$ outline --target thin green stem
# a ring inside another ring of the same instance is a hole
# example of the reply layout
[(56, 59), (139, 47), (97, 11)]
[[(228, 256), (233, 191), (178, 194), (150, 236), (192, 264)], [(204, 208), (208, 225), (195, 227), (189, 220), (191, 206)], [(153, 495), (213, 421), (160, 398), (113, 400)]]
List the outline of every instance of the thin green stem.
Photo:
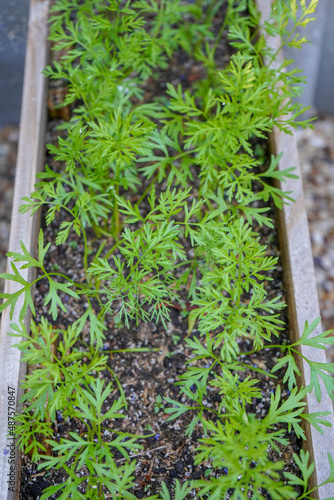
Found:
[[(240, 283), (242, 276), (242, 264), (241, 255), (242, 253), (239, 249), (238, 256), (238, 280)], [(240, 293), (237, 300), (236, 309), (237, 310), (238, 310), (240, 305), (241, 295)]]
[(241, 367), (242, 366), (253, 371), (263, 374), (271, 378), (276, 378), (278, 377), (274, 375), (269, 372), (266, 371), (257, 367), (252, 366), (246, 363), (239, 363)]
[(161, 348), (124, 348), (126, 349), (107, 350), (103, 350), (103, 352), (116, 353), (124, 353), (131, 352), (129, 353), (136, 352), (157, 352), (161, 351)]
[(80, 225), (82, 229), (82, 231), (84, 242), (84, 257), (83, 259), (84, 263), (84, 267), (86, 275), (87, 277), (88, 271), (88, 246), (86, 233), (83, 226), (81, 222), (80, 221)]
[(158, 173), (150, 183), (149, 185), (145, 190), (137, 202), (137, 205), (139, 205), (147, 195), (150, 191), (153, 185), (155, 185), (157, 180), (158, 180), (159, 176), (159, 174)]
[(113, 50), (113, 60), (117, 59), (116, 58), (117, 49), (118, 39), (119, 20), (120, 11), (119, 6), (119, 1), (117, 1), (118, 8), (117, 9), (115, 24), (115, 36)]
[(275, 345), (267, 344), (262, 347), (263, 348), (257, 349), (255, 349), (251, 351), (243, 352), (241, 352), (237, 355), (242, 356), (248, 356), (252, 354), (260, 352), (262, 349), (269, 348), (275, 348), (286, 349), (291, 347), (292, 346), (284, 345)]
[(125, 241), (124, 237), (123, 239), (116, 242), (113, 246), (107, 253), (103, 258), (107, 260), (114, 252), (120, 245), (121, 244)]
[(226, 27), (228, 20), (228, 16), (226, 12), (223, 23), (216, 38), (216, 40), (213, 47), (213, 51), (212, 53), (213, 59), (215, 54), (215, 53), (220, 41)]
[(43, 269), (45, 273), (42, 277), (49, 276), (58, 276), (63, 278), (67, 281), (71, 283), (72, 285), (77, 286), (81, 286), (72, 280), (72, 279), (65, 275), (61, 273), (56, 272), (52, 272), (48, 273)]
[(216, 415), (221, 418), (225, 418), (228, 417), (233, 416), (232, 414), (222, 413), (211, 408), (202, 405), (200, 406), (187, 406), (188, 410), (205, 410), (215, 414)]
[(122, 400), (126, 409), (128, 409), (128, 405), (124, 391), (124, 390), (120, 381), (113, 369), (106, 364), (106, 367), (114, 378), (116, 382), (116, 384), (120, 393), (120, 397)]
[(158, 16), (158, 21), (153, 34), (154, 35), (154, 39), (157, 39), (159, 34), (160, 28), (163, 22), (164, 14), (164, 6), (165, 0), (160, 0), (160, 6)]
[(308, 497), (309, 497), (310, 494), (317, 490), (327, 482), (325, 481), (320, 484), (307, 491), (304, 491), (302, 495), (297, 498), (296, 500), (302, 500)]

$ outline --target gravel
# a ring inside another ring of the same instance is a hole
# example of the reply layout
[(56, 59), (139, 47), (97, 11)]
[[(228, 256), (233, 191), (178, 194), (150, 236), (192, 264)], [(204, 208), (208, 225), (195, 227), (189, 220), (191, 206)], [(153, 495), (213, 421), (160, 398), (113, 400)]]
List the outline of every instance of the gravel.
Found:
[[(8, 246), (10, 230), (10, 224), (14, 183), (16, 159), (17, 152), (18, 136), (19, 131), (18, 127), (8, 126), (0, 130), (0, 273), (5, 272), (6, 266), (6, 253), (8, 250)], [(3, 291), (4, 282), (0, 277), (0, 291)]]
[[(316, 278), (318, 290), (323, 327), (327, 330), (334, 329), (334, 117), (325, 117), (314, 122), (314, 130), (304, 130), (300, 129), (296, 131), (306, 201), (314, 260)], [(334, 362), (334, 349), (330, 349), (328, 353), (330, 362)]]

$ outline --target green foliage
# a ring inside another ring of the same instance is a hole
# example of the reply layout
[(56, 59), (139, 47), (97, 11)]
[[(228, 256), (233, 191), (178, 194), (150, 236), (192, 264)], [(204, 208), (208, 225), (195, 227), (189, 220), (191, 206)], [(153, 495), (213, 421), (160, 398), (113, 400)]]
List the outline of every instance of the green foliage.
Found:
[[(160, 198), (157, 204), (154, 190), (152, 190), (149, 200), (151, 210), (145, 218), (141, 217), (137, 205), (134, 210), (130, 203), (117, 197), (120, 211), (128, 217), (127, 222), (136, 223), (140, 221), (141, 225), (139, 229), (131, 231), (127, 226), (122, 234), (122, 239), (118, 249), (123, 258), (113, 256), (113, 262), (111, 266), (106, 259), (100, 258), (90, 266), (89, 271), (92, 276), (108, 281), (108, 286), (103, 290), (107, 298), (105, 310), (109, 310), (112, 303), (117, 300), (121, 302), (119, 313), (120, 318), (124, 317), (127, 325), (132, 318), (147, 320), (151, 318), (160, 320), (164, 323), (169, 317), (169, 312), (166, 302), (172, 301), (176, 288), (174, 284), (176, 280), (173, 271), (176, 260), (185, 260), (185, 253), (182, 246), (177, 240), (179, 233), (179, 227), (173, 219), (185, 204), (188, 192), (172, 191), (167, 190)], [(149, 311), (144, 310), (146, 305), (150, 306)]]
[[(101, 356), (97, 351), (91, 355), (77, 349), (78, 332), (73, 326), (65, 330), (56, 330), (42, 317), (40, 326), (31, 323), (31, 337), (26, 331), (23, 325), (12, 325), (13, 336), (26, 339), (16, 345), (22, 352), (23, 361), (36, 364), (36, 368), (28, 375), (22, 385), (25, 392), (21, 399), (25, 406), (22, 414), (17, 417), (16, 433), (19, 447), (27, 452), (32, 451), (32, 461), (41, 461), (39, 468), (63, 468), (68, 474), (68, 479), (60, 485), (51, 486), (44, 491), (43, 499), (57, 491), (61, 492), (60, 498), (67, 498), (76, 491), (79, 485), (85, 482), (86, 491), (82, 498), (101, 498), (102, 491), (121, 494), (126, 498), (135, 498), (128, 490), (133, 487), (133, 473), (136, 465), (129, 463), (129, 452), (134, 452), (143, 447), (136, 443), (137, 437), (124, 433), (118, 433), (111, 441), (103, 441), (101, 433), (101, 429), (105, 422), (124, 418), (124, 402), (121, 398), (114, 400), (108, 410), (103, 410), (110, 395), (113, 384), (105, 384), (103, 380), (95, 376), (105, 368), (107, 356)], [(47, 438), (53, 435), (52, 423), (56, 417), (56, 413), (62, 407), (62, 419), (71, 418), (81, 422), (86, 427), (84, 439), (74, 432), (69, 432), (69, 437), (58, 442)], [(114, 459), (115, 449), (128, 461), (125, 465), (118, 467)], [(88, 468), (89, 475), (85, 479), (77, 477), (76, 472), (84, 466)], [(54, 456), (47, 456), (47, 445), (56, 452)], [(91, 496), (97, 487), (100, 497)], [(58, 342), (57, 357), (52, 347)], [(83, 360), (88, 357), (88, 361)]]
[[(191, 317), (199, 319), (198, 328), (202, 334), (215, 330), (215, 349), (221, 344), (221, 353), (222, 359), (228, 362), (235, 358), (239, 350), (236, 339), (245, 336), (252, 338), (255, 347), (262, 347), (265, 340), (270, 340), (272, 335), (277, 335), (283, 326), (278, 314), (271, 314), (275, 310), (280, 310), (285, 305), (279, 301), (280, 296), (267, 302), (263, 281), (272, 279), (266, 273), (275, 267), (278, 258), (266, 256), (267, 248), (259, 243), (259, 239), (248, 224), (241, 218), (236, 218), (222, 227), (222, 231), (213, 235), (209, 235), (206, 229), (206, 236), (211, 239), (210, 244), (210, 251), (205, 253), (205, 258), (215, 261), (210, 271), (204, 267), (205, 273), (202, 278), (202, 285), (198, 290), (197, 299), (192, 302), (198, 307), (191, 312)], [(247, 292), (251, 297), (247, 304), (243, 304), (242, 298)], [(198, 251), (203, 252), (201, 245)], [(207, 243), (204, 247), (207, 251)]]
[[(91, 373), (101, 371), (104, 367), (107, 357), (96, 353), (88, 355), (90, 359), (85, 363), (81, 360), (88, 354), (78, 350), (75, 346), (78, 339), (79, 331), (72, 325), (66, 330), (56, 330), (42, 316), (40, 326), (31, 321), (31, 336), (26, 330), (23, 324), (19, 325), (13, 324), (11, 335), (23, 339), (16, 345), (22, 352), (22, 360), (28, 363), (39, 365), (21, 385), (26, 391), (21, 400), (29, 402), (29, 411), (35, 411), (35, 417), (39, 417), (44, 420), (46, 410), (50, 419), (54, 421), (57, 409), (64, 408), (65, 416), (70, 415), (73, 410), (72, 397), (73, 392), (78, 393), (81, 382), (93, 380)], [(53, 352), (53, 348), (57, 345), (58, 357)]]
[(234, 490), (231, 499), (245, 498), (249, 495), (253, 498), (260, 499), (265, 497), (263, 490), (268, 491), (273, 498), (278, 499), (284, 498), (288, 499), (296, 498), (297, 494), (292, 487), (283, 483), (278, 472), (284, 468), (284, 462), (273, 462), (269, 460), (267, 452), (268, 444), (275, 439), (280, 439), (278, 432), (268, 433), (266, 427), (262, 422), (255, 419), (252, 414), (242, 420), (230, 418), (223, 423), (207, 422), (211, 433), (210, 437), (202, 439), (194, 463), (200, 463), (205, 460), (211, 459), (214, 467), (223, 467), (226, 473), (218, 478), (211, 478), (210, 481), (198, 480), (194, 482), (194, 486), (199, 488), (199, 496), (207, 495), (210, 500), (225, 498), (229, 498), (228, 492), (233, 484)]
[[(318, 488), (308, 489), (308, 482), (314, 470), (314, 463), (309, 464), (309, 460), (310, 456), (308, 451), (301, 450), (300, 455), (294, 454), (294, 459), (300, 470), (302, 475), (302, 478), (299, 477), (287, 472), (284, 472), (285, 477), (289, 479), (289, 484), (303, 488), (303, 493), (297, 498), (301, 500), (304, 499), (309, 499), (313, 498), (313, 491)], [(326, 480), (318, 486), (334, 482), (334, 462), (332, 457), (328, 452), (328, 456), (327, 456), (330, 467), (330, 475), (327, 480)], [(333, 497), (328, 497), (327, 500), (332, 500)]]
[(155, 413), (159, 413), (160, 410), (164, 409), (164, 407), (163, 400), (161, 395), (157, 395), (157, 396), (155, 400), (154, 409)]
[[(310, 346), (314, 349), (326, 349), (325, 345), (334, 345), (334, 337), (331, 335), (332, 331), (327, 331), (316, 335), (312, 335), (314, 331), (320, 322), (320, 318), (316, 318), (309, 326), (306, 321), (302, 337), (296, 342), (287, 346), (282, 346), (288, 353), (284, 355), (271, 371), (274, 372), (280, 369), (286, 364), (289, 364), (285, 374), (283, 382), (288, 382), (290, 389), (296, 382), (295, 374), (300, 375), (294, 356), (302, 356), (302, 354), (297, 347), (306, 346)], [(322, 380), (328, 394), (334, 400), (334, 379), (330, 374), (334, 374), (334, 363), (320, 363), (304, 357), (310, 368), (311, 376), (309, 387), (309, 391), (314, 391), (318, 401), (321, 401), (321, 389), (320, 380)]]
[[(20, 296), (24, 293), (24, 298), (23, 305), (20, 311), (19, 320), (23, 319), (29, 307), (35, 316), (35, 309), (32, 298), (31, 293), (32, 286), (38, 281), (46, 277), (49, 285), (49, 291), (44, 300), (44, 306), (50, 304), (49, 311), (55, 320), (58, 315), (58, 307), (65, 312), (67, 312), (66, 308), (59, 294), (64, 293), (75, 298), (79, 298), (78, 294), (71, 289), (73, 282), (66, 277), (60, 274), (59, 275), (66, 279), (68, 283), (59, 283), (52, 278), (52, 275), (59, 273), (48, 273), (44, 267), (44, 258), (50, 246), (49, 242), (44, 248), (43, 241), (44, 238), (42, 229), (40, 231), (38, 241), (38, 260), (32, 257), (22, 242), (20, 242), (23, 254), (12, 252), (8, 252), (8, 256), (14, 260), (10, 263), (14, 274), (5, 273), (1, 274), (0, 277), (22, 285), (22, 288), (12, 293), (1, 293), (0, 298), (7, 299), (0, 306), (0, 313), (10, 305), (10, 318), (12, 319), (17, 302)], [(38, 268), (43, 274), (31, 283), (27, 282), (20, 274), (15, 262), (27, 262), (21, 266), (21, 269)]]
[[(183, 500), (190, 493), (191, 489), (186, 481), (181, 487), (181, 485), (178, 479), (176, 480), (175, 497), (174, 495), (175, 500)], [(162, 490), (160, 494), (161, 499), (164, 500), (172, 500), (172, 498), (168, 489), (165, 482), (163, 482), (162, 485)]]
[[(302, 475), (296, 476), (283, 471), (283, 463), (270, 460), (270, 450), (287, 444), (286, 430), (304, 439), (303, 419), (322, 433), (330, 424), (325, 418), (330, 412), (305, 413), (305, 395), (312, 390), (320, 401), (324, 389), (334, 398), (333, 365), (318, 363), (299, 349), (323, 349), (334, 342), (328, 332), (313, 334), (320, 320), (305, 325), (301, 339), (290, 345), (273, 346), (272, 341), (284, 327), (280, 314), (285, 305), (279, 296), (267, 297), (266, 286), (279, 260), (260, 240), (256, 226), (274, 227), (269, 210), (270, 199), (278, 209), (294, 200), (281, 187), (286, 179), (295, 177), (293, 169), (279, 170), (280, 156), (268, 158), (262, 144), (274, 126), (289, 134), (304, 110), (293, 102), (303, 80), (297, 71), (288, 69), (291, 61), (278, 62), (278, 54), (285, 45), (300, 47), (306, 40), (294, 31), (310, 23), (317, 1), (274, 0), (271, 16), (263, 27), (269, 37), (279, 35), (283, 40), (275, 53), (258, 29), (260, 17), (252, 0), (197, 0), (193, 3), (174, 0), (82, 0), (58, 0), (52, 8), (50, 38), (63, 55), (44, 71), (48, 77), (65, 81), (68, 91), (62, 106), (71, 106), (71, 120), (62, 124), (58, 144), (49, 144), (49, 152), (64, 167), (55, 171), (48, 167), (39, 176), (34, 192), (22, 202), (21, 213), (45, 208), (45, 224), (58, 228), (54, 243), (75, 251), (83, 247), (83, 279), (76, 281), (59, 272), (56, 261), (50, 273), (45, 258), (51, 247), (40, 230), (36, 259), (21, 242), (21, 252), (9, 252), (11, 271), (0, 276), (14, 283), (11, 291), (1, 294), (0, 313), (9, 307), (11, 319), (20, 302), (19, 321), (23, 320), (29, 308), (36, 314), (30, 290), (43, 279), (49, 284), (43, 302), (54, 323), (66, 310), (66, 301), (85, 300), (84, 314), (66, 329), (54, 327), (46, 318), (31, 322), (31, 334), (22, 323), (12, 325), (12, 335), (18, 338), (23, 361), (36, 365), (22, 383), (24, 411), (17, 417), (16, 435), (20, 449), (30, 453), (41, 469), (64, 469), (67, 480), (47, 488), (41, 497), (101, 499), (107, 497), (134, 500), (136, 462), (131, 460), (142, 447), (138, 436), (116, 430), (128, 407), (123, 388), (102, 353), (110, 313), (129, 328), (140, 320), (168, 323), (172, 302), (189, 297), (189, 334), (196, 328), (199, 333), (185, 339), (192, 354), (178, 383), (182, 400), (156, 397), (154, 413), (164, 410), (171, 420), (186, 414), (190, 419), (184, 434), (191, 436), (199, 424), (204, 432), (194, 463), (211, 462), (210, 479), (175, 484), (175, 500), (184, 500), (195, 487), (197, 496), (208, 500), (266, 498), (267, 491), (273, 499), (311, 498), (308, 482), (314, 467), (305, 451), (293, 458)], [(199, 66), (203, 78), (189, 85), (167, 83), (165, 91), (157, 83), (177, 52), (189, 54)], [(257, 373), (273, 378), (284, 367), (283, 383), (288, 383), (289, 394), (278, 383), (266, 415), (260, 419), (246, 410), (262, 394)], [(251, 364), (247, 356), (264, 348), (281, 348), (283, 355), (270, 373)], [(60, 411), (62, 419), (75, 419), (83, 429), (55, 441), (52, 430)], [(220, 38), (227, 32), (233, 55), (224, 67), (217, 54)], [(310, 383), (304, 388), (296, 385), (300, 355), (310, 366)], [(223, 8), (226, 15), (217, 35), (215, 28), (215, 15)], [(146, 97), (152, 85), (160, 88), (153, 103)], [(32, 282), (20, 274), (26, 269), (39, 272)], [(161, 500), (171, 500), (171, 493), (162, 482)], [(251, 353), (239, 352), (242, 340), (252, 345)], [(109, 370), (116, 384), (104, 382), (103, 370)], [(334, 482), (333, 459), (328, 457), (332, 473), (326, 482)], [(102, 430), (109, 422), (114, 424), (107, 438)], [(213, 392), (217, 405), (207, 403)], [(99, 249), (88, 237), (99, 239)], [(304, 490), (299, 498), (296, 487)], [(308, 127), (309, 121), (297, 123)]]

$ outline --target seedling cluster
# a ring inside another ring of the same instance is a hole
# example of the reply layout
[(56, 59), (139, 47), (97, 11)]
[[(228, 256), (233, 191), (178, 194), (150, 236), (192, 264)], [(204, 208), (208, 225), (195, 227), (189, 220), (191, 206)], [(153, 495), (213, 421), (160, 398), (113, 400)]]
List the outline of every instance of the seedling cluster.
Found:
[[(36, 366), (24, 380), (23, 412), (16, 417), (19, 448), (30, 454), (40, 469), (63, 468), (67, 475), (66, 482), (48, 487), (40, 498), (71, 499), (136, 498), (133, 492), (136, 461), (129, 458), (140, 451), (139, 436), (116, 430), (118, 420), (126, 418), (127, 402), (118, 378), (111, 372), (113, 383), (106, 384), (100, 373), (107, 368), (107, 356), (103, 351), (107, 314), (128, 326), (141, 321), (168, 322), (172, 303), (179, 293), (189, 301), (189, 334), (196, 328), (200, 335), (185, 339), (193, 355), (178, 383), (182, 399), (156, 398), (154, 413), (166, 412), (171, 420), (189, 411), (193, 418), (184, 433), (191, 435), (199, 424), (205, 435), (198, 446), (195, 463), (210, 462), (212, 469), (206, 478), (182, 484), (176, 481), (175, 498), (181, 500), (189, 495), (211, 500), (261, 498), (286, 499), (313, 497), (307, 483), (314, 468), (307, 451), (293, 457), (300, 470), (298, 477), (284, 471), (284, 463), (270, 461), (269, 450), (287, 443), (286, 428), (305, 440), (302, 422), (307, 421), (323, 434), (329, 412), (306, 413), (304, 396), (312, 390), (321, 400), (321, 379), (332, 398), (334, 365), (316, 363), (308, 359), (312, 382), (306, 387), (296, 386), (298, 347), (305, 344), (321, 350), (334, 341), (327, 333), (311, 336), (320, 319), (306, 325), (302, 339), (291, 345), (276, 345), (275, 340), (284, 326), (279, 313), (285, 305), (279, 296), (268, 300), (265, 284), (279, 260), (269, 254), (254, 229), (259, 226), (273, 227), (268, 202), (271, 198), (278, 209), (294, 200), (275, 183), (294, 176), (293, 169), (277, 170), (279, 156), (266, 163), (255, 151), (255, 139), (264, 139), (274, 126), (289, 134), (304, 110), (291, 101), (301, 90), (299, 73), (288, 68), (291, 61), (283, 60), (278, 67), (276, 58), (285, 45), (299, 47), (306, 41), (295, 32), (310, 22), (318, 0), (274, 0), (270, 20), (262, 25), (267, 37), (279, 36), (283, 42), (274, 54), (259, 31), (261, 20), (253, 0), (197, 0), (190, 2), (175, 0), (58, 0), (52, 9), (50, 38), (63, 56), (44, 71), (50, 78), (67, 82), (68, 90), (63, 106), (72, 106), (71, 120), (62, 125), (64, 138), (47, 147), (55, 159), (64, 163), (64, 171), (54, 171), (47, 166), (30, 197), (25, 199), (20, 211), (34, 213), (43, 206), (46, 226), (62, 217), (54, 244), (70, 246), (76, 252), (77, 241), (84, 245), (83, 267), (86, 279), (77, 281), (57, 270), (47, 271), (45, 260), (50, 247), (40, 230), (36, 259), (21, 242), (22, 253), (10, 253), (12, 272), (1, 276), (22, 286), (15, 294), (4, 294), (0, 312), (9, 307), (12, 316), (20, 295), (25, 296), (19, 319), (23, 319), (29, 307), (35, 316), (32, 288), (43, 279), (49, 286), (43, 302), (51, 318), (31, 322), (31, 333), (21, 324), (12, 324), (12, 334), (18, 337), (23, 360)], [(262, 370), (253, 367), (254, 378), (243, 376), (248, 356), (264, 347), (281, 349), (283, 355), (270, 376), (283, 367), (290, 394), (283, 398), (280, 384), (272, 395), (268, 413), (260, 420), (246, 410), (249, 403), (262, 395), (255, 375)], [(151, 103), (145, 96), (147, 83), (168, 69), (171, 58), (181, 50), (201, 65), (203, 76), (188, 89), (169, 83)], [(85, 313), (65, 330), (51, 325), (65, 309), (68, 297), (87, 302)], [(86, 430), (56, 441), (53, 437), (54, 422), (60, 409), (64, 418), (77, 419)], [(216, 50), (226, 32), (232, 56), (227, 66), (221, 66)], [(216, 410), (205, 405), (208, 392), (214, 389), (221, 398)], [(39, 270), (32, 284), (21, 277), (20, 267)], [(218, 32), (214, 30), (214, 18), (223, 8), (226, 16)], [(240, 353), (240, 341), (245, 339), (252, 344), (252, 352)], [(101, 242), (97, 252), (89, 241), (92, 233)], [(331, 474), (326, 482), (334, 482), (334, 460), (329, 456)], [(170, 493), (163, 482), (160, 497), (169, 500)], [(114, 422), (111, 438), (103, 432), (110, 421)], [(120, 397), (110, 400), (110, 393), (117, 387)], [(84, 330), (90, 331), (89, 342), (84, 342)], [(87, 475), (77, 473), (85, 466)]]

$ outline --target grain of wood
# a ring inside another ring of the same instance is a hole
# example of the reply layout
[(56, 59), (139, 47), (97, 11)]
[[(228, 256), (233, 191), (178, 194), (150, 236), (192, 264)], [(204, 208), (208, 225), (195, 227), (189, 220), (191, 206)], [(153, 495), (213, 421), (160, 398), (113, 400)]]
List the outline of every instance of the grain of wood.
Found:
[[(22, 240), (29, 251), (34, 252), (36, 245), (37, 217), (30, 218), (29, 214), (19, 214), (19, 207), (22, 203), (21, 198), (29, 195), (33, 191), (37, 172), (40, 169), (44, 154), (44, 139), (46, 116), (46, 80), (41, 73), (45, 67), (48, 55), (47, 30), (47, 22), (49, 7), (49, 0), (31, 0), (29, 18), (22, 105), (16, 175), (9, 246), (10, 251), (20, 251), (20, 240)], [(1, 452), (0, 469), (0, 488), (2, 500), (13, 500), (18, 498), (19, 488), (19, 462), (18, 451), (14, 444), (13, 439), (7, 436), (9, 419), (8, 410), (8, 388), (13, 388), (17, 405), (20, 397), (19, 381), (24, 377), (25, 367), (20, 361), (20, 350), (11, 346), (19, 340), (7, 335), (10, 330), (9, 310), (5, 310), (2, 315), (0, 335), (0, 387), (1, 395), (0, 418), (0, 448)], [(6, 281), (5, 293), (14, 293), (18, 288), (15, 283)], [(12, 322), (19, 322), (18, 314), (23, 301), (19, 299)], [(28, 270), (24, 270), (20, 272), (25, 281), (30, 279)], [(8, 272), (12, 271), (8, 263)], [(28, 316), (24, 322), (29, 323)]]
[[(284, 276), (287, 292), (289, 323), (292, 343), (296, 341), (302, 336), (306, 320), (310, 324), (314, 319), (320, 316), (320, 312), (310, 237), (302, 184), (296, 139), (294, 135), (287, 135), (276, 128), (272, 131), (271, 142), (271, 149), (273, 154), (283, 154), (278, 167), (281, 171), (295, 166), (298, 179), (289, 179), (279, 187), (290, 194), (295, 201), (287, 205), (278, 213), (280, 244), (283, 262)], [(315, 487), (325, 481), (330, 476), (330, 470), (327, 453), (334, 455), (334, 418), (332, 401), (325, 389), (324, 384), (321, 384), (322, 396), (321, 402), (317, 401), (314, 393), (308, 394), (306, 398), (308, 413), (323, 411), (331, 411), (330, 415), (324, 418), (333, 425), (322, 435), (309, 424), (305, 425), (306, 439), (306, 447), (315, 463), (315, 470), (312, 476), (310, 487)], [(311, 360), (320, 363), (326, 363), (326, 351), (304, 346), (300, 349), (302, 355)], [(300, 382), (305, 386), (310, 383), (311, 374), (309, 366), (306, 361), (298, 356), (298, 362), (302, 375)], [(327, 484), (317, 489), (312, 496), (321, 500), (334, 495), (334, 484)], [(257, 0), (258, 7), (261, 14), (261, 24), (270, 17), (271, 0)], [(279, 38), (267, 37), (267, 43), (272, 46), (275, 53), (281, 43)], [(322, 328), (320, 323), (313, 335), (321, 334)]]
[[(303, 192), (301, 182), (301, 175), (298, 162), (297, 147), (295, 137), (286, 136), (276, 129), (273, 132), (275, 145), (273, 147), (277, 154), (284, 152), (278, 168), (282, 170), (296, 165), (296, 173), (300, 178), (296, 181), (291, 179), (283, 185), (285, 190), (291, 192), (290, 196), (296, 201), (292, 204), (287, 206), (278, 214), (280, 230), (280, 242), (287, 293), (289, 322), (292, 342), (296, 341), (301, 337), (306, 320), (310, 324), (314, 319), (320, 316), (320, 312), (314, 270), (313, 258)], [(319, 403), (313, 392), (306, 397), (308, 413), (327, 411), (332, 412), (325, 419), (332, 424), (332, 428), (326, 428), (325, 433), (321, 434), (310, 425), (305, 426), (307, 440), (306, 445), (315, 464), (315, 472), (312, 477), (311, 486), (315, 487), (325, 481), (330, 476), (330, 470), (327, 453), (334, 455), (334, 420), (332, 400), (327, 393), (323, 383), (321, 385), (322, 397)], [(301, 346), (301, 354), (307, 358), (318, 363), (326, 363), (326, 352), (309, 346)], [(302, 375), (301, 383), (305, 386), (310, 383), (311, 374), (309, 366), (305, 360), (298, 357), (298, 362)], [(316, 499), (322, 500), (334, 494), (334, 484), (328, 484), (318, 488)], [(322, 330), (321, 322), (312, 335), (320, 334)]]

